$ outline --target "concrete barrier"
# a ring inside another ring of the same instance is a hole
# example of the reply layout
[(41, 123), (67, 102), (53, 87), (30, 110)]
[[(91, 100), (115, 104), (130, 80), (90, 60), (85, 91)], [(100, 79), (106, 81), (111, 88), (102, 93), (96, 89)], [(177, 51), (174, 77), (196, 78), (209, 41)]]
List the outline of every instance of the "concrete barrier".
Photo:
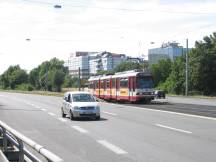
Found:
[(9, 162), (1, 150), (0, 151), (0, 162)]

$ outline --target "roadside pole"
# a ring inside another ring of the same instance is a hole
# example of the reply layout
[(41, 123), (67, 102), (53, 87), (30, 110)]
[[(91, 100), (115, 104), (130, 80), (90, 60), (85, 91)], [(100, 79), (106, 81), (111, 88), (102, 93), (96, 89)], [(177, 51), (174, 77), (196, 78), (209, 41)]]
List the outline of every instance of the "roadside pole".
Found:
[(186, 39), (186, 68), (185, 75), (186, 73), (185, 78), (186, 76), (185, 81), (186, 79), (185, 84), (185, 95), (188, 96), (188, 39)]
[(78, 86), (80, 92), (81, 83), (80, 78), (80, 68), (79, 66), (78, 73)]

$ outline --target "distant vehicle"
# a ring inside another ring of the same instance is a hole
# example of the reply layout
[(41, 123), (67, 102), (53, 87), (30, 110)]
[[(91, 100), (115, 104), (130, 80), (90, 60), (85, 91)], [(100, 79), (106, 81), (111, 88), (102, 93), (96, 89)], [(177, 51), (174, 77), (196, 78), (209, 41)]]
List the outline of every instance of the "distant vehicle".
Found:
[(154, 95), (155, 93), (155, 99), (161, 99), (161, 98), (165, 99), (165, 91), (161, 90), (155, 90)]
[(79, 92), (68, 92), (64, 94), (63, 102), (62, 104), (61, 111), (62, 117), (66, 117), (66, 115), (69, 115), (70, 119), (72, 120), (76, 118), (84, 118), (82, 117), (94, 118), (97, 120), (101, 119), (100, 118), (100, 108), (93, 95), (92, 95), (88, 92), (81, 92), (77, 91)]
[(89, 88), (90, 92), (96, 96), (96, 97), (107, 100), (110, 100), (134, 102), (142, 101), (146, 103), (152, 102), (150, 101), (154, 99), (153, 82), (153, 78), (151, 73), (149, 72), (145, 72), (141, 70), (130, 70), (132, 71), (127, 71), (114, 74), (116, 75), (98, 76), (92, 77), (88, 80), (89, 82)]

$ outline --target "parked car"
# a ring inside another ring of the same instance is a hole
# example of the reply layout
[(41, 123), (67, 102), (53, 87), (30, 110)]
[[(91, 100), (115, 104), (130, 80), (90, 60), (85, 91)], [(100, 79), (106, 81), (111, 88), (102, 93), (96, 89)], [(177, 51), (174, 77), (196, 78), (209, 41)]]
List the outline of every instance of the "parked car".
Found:
[(88, 92), (83, 92), (77, 91), (79, 92), (68, 92), (64, 94), (63, 102), (62, 104), (61, 111), (62, 117), (66, 117), (66, 115), (69, 115), (70, 119), (72, 120), (76, 118), (84, 118), (82, 117), (94, 118), (97, 120), (101, 119), (100, 118), (100, 107), (96, 101), (93, 95)]
[(154, 91), (155, 99), (161, 99), (161, 98), (165, 99), (165, 91), (161, 90), (156, 90)]

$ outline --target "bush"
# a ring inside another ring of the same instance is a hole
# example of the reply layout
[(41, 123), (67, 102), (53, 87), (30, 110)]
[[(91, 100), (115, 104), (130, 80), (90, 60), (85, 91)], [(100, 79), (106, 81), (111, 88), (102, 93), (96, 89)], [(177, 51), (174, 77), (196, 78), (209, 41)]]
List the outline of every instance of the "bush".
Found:
[(21, 85), (17, 85), (15, 89), (17, 90), (28, 91), (32, 91), (35, 89), (29, 84), (19, 84)]

